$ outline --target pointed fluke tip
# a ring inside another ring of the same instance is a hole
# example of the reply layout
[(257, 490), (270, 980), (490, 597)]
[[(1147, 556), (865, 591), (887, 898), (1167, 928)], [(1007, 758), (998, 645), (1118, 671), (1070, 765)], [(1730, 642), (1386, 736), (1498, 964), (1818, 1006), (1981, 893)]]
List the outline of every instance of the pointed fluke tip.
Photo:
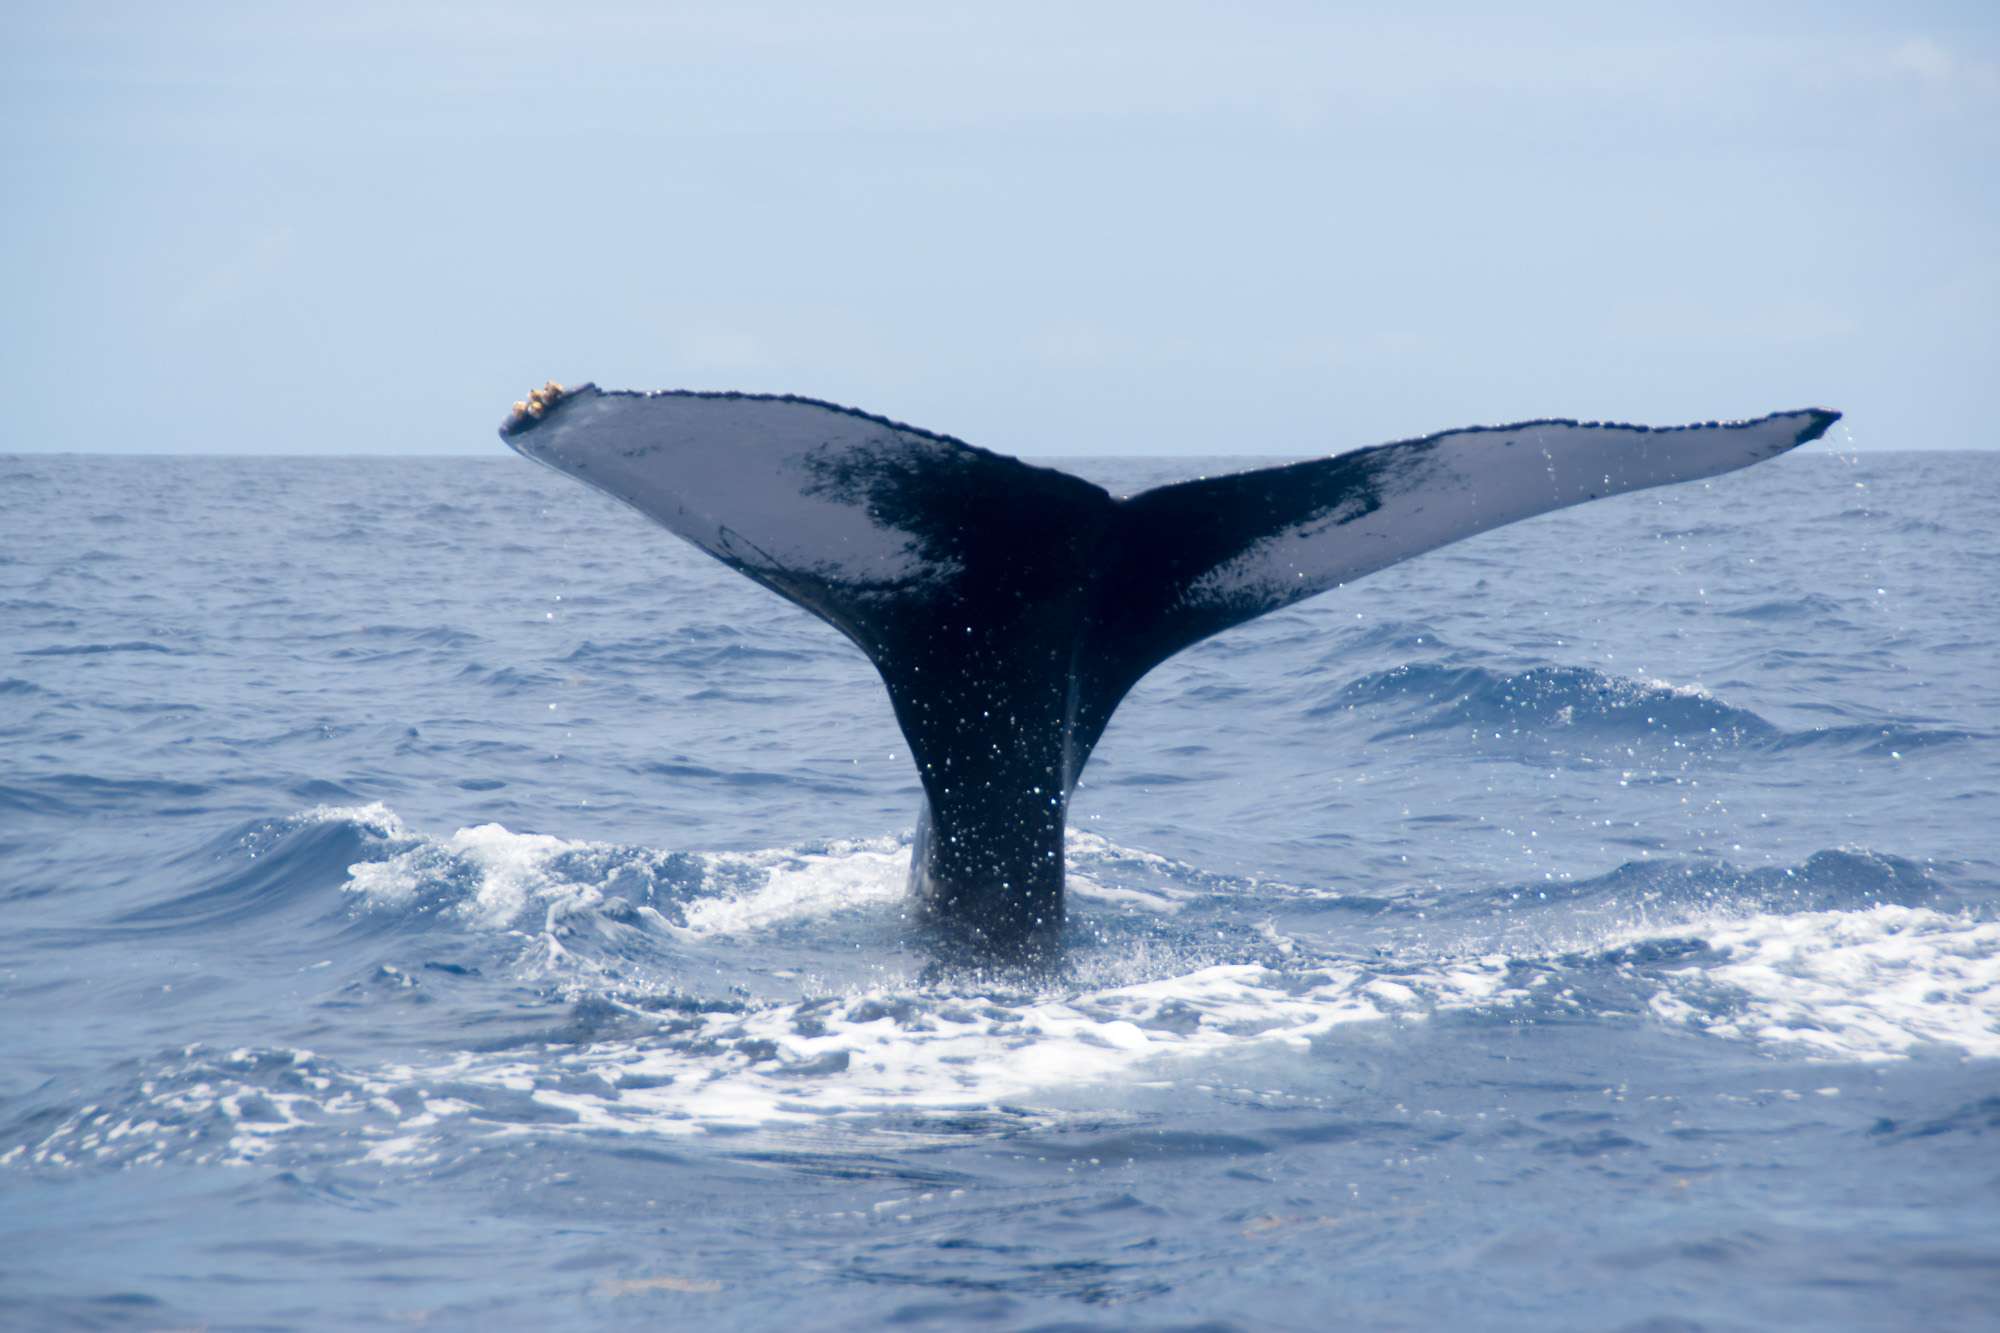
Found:
[(1820, 439), (1833, 424), (1841, 419), (1843, 414), (1836, 410), (1820, 408), (1805, 409), (1803, 414), (1807, 419), (1806, 425), (1800, 430), (1796, 439), (1796, 444), (1801, 445)]

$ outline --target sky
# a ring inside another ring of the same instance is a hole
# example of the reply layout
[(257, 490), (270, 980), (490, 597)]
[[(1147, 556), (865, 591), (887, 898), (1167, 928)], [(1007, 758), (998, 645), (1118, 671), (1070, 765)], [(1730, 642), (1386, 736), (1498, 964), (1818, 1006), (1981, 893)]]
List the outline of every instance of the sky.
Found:
[(11, 370), (0, 451), (328, 454), (493, 453), (508, 404), (541, 382), (798, 393), (852, 405), (1018, 455), (1318, 454), (1460, 426), (1554, 416), (1675, 424), (1823, 404), (1849, 413), (1831, 440), (1841, 449), (1996, 448), (2000, 387), (2000, 5), (1982, 2), (1542, 5), (1042, 4), (62, 4), (11, 3), (0, 65), (0, 347)]

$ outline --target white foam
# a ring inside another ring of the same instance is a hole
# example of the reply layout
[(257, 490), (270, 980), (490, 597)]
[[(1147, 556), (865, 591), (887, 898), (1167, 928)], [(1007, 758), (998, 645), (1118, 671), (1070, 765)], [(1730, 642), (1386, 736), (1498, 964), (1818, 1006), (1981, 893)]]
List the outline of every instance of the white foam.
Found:
[[(352, 1139), (356, 1160), (412, 1165), (434, 1162), (453, 1144), (492, 1134), (603, 1132), (676, 1136), (771, 1125), (832, 1126), (887, 1112), (992, 1114), (1012, 1129), (1054, 1115), (1020, 1107), (1038, 1094), (1166, 1079), (1183, 1063), (1277, 1046), (1304, 1052), (1314, 1039), (1349, 1023), (1421, 1020), (1432, 1012), (1504, 1001), (1505, 959), (1490, 957), (1397, 974), (1393, 981), (1354, 967), (1283, 973), (1245, 964), (1207, 966), (1183, 975), (1094, 990), (1021, 999), (998, 994), (942, 995), (874, 990), (734, 1012), (676, 1015), (659, 1035), (503, 1053), (465, 1052), (441, 1062), (349, 1072), (307, 1052), (234, 1051), (220, 1057), (194, 1046), (154, 1074), (115, 1118), (88, 1107), (16, 1154), (40, 1166), (70, 1166), (89, 1159), (153, 1166), (168, 1160), (241, 1163), (268, 1156), (282, 1138), (302, 1130)], [(524, 1094), (542, 1109), (524, 1116), (517, 1100)], [(324, 1160), (330, 1149), (317, 1141), (307, 1151)], [(552, 1122), (550, 1108), (572, 1118)]]
[(713, 870), (740, 866), (764, 873), (763, 883), (747, 892), (698, 900), (687, 905), (678, 932), (691, 938), (752, 933), (785, 923), (863, 907), (899, 903), (907, 889), (910, 851), (893, 838), (836, 842), (823, 853), (769, 852), (742, 854), (711, 854), (703, 858)]
[[(396, 908), (435, 894), (449, 895), (452, 914), (477, 928), (498, 931), (534, 924), (524, 919), (541, 912), (543, 929), (553, 934), (559, 922), (582, 916), (605, 900), (601, 886), (620, 865), (655, 872), (666, 859), (666, 853), (515, 831), (496, 823), (463, 828), (442, 839), (411, 835), (393, 811), (379, 807), (323, 807), (303, 817), (361, 823), (385, 837), (413, 844), (384, 859), (351, 864), (347, 888), (376, 905)], [(781, 849), (744, 853), (708, 853), (697, 858), (717, 891), (680, 904), (677, 922), (657, 913), (648, 915), (653, 924), (685, 939), (756, 933), (785, 923), (899, 902), (907, 881), (909, 852), (897, 839), (838, 841), (815, 853)]]
[(473, 880), (471, 893), (455, 906), (462, 916), (494, 930), (511, 925), (532, 902), (595, 896), (595, 887), (568, 881), (552, 873), (551, 862), (568, 852), (594, 849), (588, 844), (573, 843), (548, 835), (516, 834), (496, 823), (460, 829), (444, 840), (427, 840), (384, 861), (358, 863), (349, 867), (350, 888), (381, 904), (402, 904), (416, 897), (426, 884), (468, 873)]
[(1650, 1001), (1654, 1014), (1668, 1022), (1693, 1026), (1714, 1035), (1802, 1049), (1816, 1059), (1878, 1061), (1902, 1057), (1923, 1046), (1957, 1046), (1967, 1058), (2000, 1058), (2000, 924), (1913, 907), (1878, 905), (1864, 910), (1752, 916), (1645, 930), (1626, 940), (1695, 935), (1725, 956), (1724, 962), (1669, 971), (1669, 987)]
[(1107, 885), (1087, 873), (1071, 871), (1066, 874), (1066, 891), (1069, 895), (1104, 902), (1111, 902), (1169, 915), (1181, 912), (1187, 894), (1171, 892), (1163, 887), (1130, 888)]
[(1072, 827), (1065, 830), (1065, 849), (1067, 858), (1087, 856), (1130, 864), (1143, 865), (1159, 872), (1171, 872), (1179, 868), (1179, 864), (1160, 854), (1123, 847), (1098, 834), (1082, 829)]
[[(1503, 990), (1505, 960), (1492, 958), (1410, 973), (1391, 984), (1354, 969), (1283, 975), (1255, 965), (1217, 965), (1184, 975), (1058, 998), (1011, 1003), (1006, 997), (960, 996), (942, 1000), (866, 991), (829, 1006), (823, 1001), (777, 1005), (753, 1012), (703, 1015), (698, 1031), (676, 1033), (673, 1039), (605, 1043), (556, 1055), (557, 1069), (593, 1075), (619, 1090), (615, 1096), (538, 1086), (535, 1100), (573, 1112), (583, 1128), (669, 1134), (896, 1110), (984, 1110), (1058, 1088), (1125, 1080), (1142, 1067), (1275, 1043), (1299, 1049), (1340, 1025), (1488, 1003)], [(411, 1076), (433, 1083), (518, 1087), (551, 1081), (547, 1064), (469, 1054)]]
[(412, 836), (399, 815), (384, 803), (374, 802), (358, 806), (318, 805), (293, 817), (297, 823), (345, 823), (359, 825), (377, 836), (393, 840), (403, 840)]

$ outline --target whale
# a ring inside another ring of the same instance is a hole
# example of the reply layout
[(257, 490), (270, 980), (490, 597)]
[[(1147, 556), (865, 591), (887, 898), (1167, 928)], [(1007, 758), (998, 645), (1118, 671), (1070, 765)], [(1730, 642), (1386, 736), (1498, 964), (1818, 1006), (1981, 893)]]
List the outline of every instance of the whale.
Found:
[(513, 450), (605, 493), (840, 631), (877, 667), (922, 784), (909, 879), (921, 915), (943, 938), (993, 958), (1029, 961), (1057, 956), (1064, 922), (1064, 838), (1069, 800), (1118, 703), (1153, 666), (1208, 637), (1444, 545), (1539, 514), (1627, 492), (1716, 476), (1776, 457), (1822, 436), (1841, 414), (1816, 407), (1739, 421), (1660, 427), (1554, 419), (1459, 429), (1298, 462), (1175, 483), (1121, 498), (1075, 476), (852, 408), (793, 395), (565, 388), (552, 381), (516, 404), (499, 431)]

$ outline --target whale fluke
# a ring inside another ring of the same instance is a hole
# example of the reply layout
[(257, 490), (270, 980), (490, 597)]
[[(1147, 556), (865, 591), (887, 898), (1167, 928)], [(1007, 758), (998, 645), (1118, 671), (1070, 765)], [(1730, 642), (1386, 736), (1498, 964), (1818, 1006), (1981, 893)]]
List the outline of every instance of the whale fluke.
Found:
[(1063, 836), (1068, 798), (1118, 702), (1153, 665), (1217, 632), (1448, 543), (1527, 517), (1606, 496), (1733, 471), (1819, 438), (1840, 414), (1813, 408), (1742, 422), (1663, 428), (1553, 420), (1459, 430), (1294, 464), (1164, 486), (1122, 500), (1081, 479), (879, 417), (811, 399), (726, 393), (567, 391), (551, 382), (517, 407), (500, 432), (516, 451), (600, 489), (841, 630), (879, 668), (926, 791), (912, 861), (912, 887), (934, 921), (973, 942), (1010, 956), (1037, 955), (1054, 945), (1063, 912)]

